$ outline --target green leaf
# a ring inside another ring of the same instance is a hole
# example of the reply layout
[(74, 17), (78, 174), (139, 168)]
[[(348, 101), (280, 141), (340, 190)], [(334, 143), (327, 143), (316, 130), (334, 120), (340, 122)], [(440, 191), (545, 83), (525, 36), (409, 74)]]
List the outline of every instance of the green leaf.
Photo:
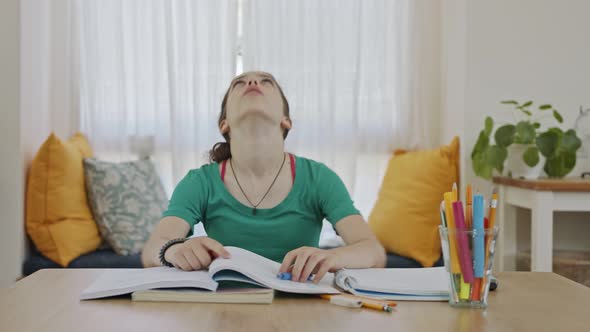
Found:
[(517, 143), (526, 144), (530, 144), (534, 142), (536, 134), (534, 126), (529, 122), (527, 121), (521, 121), (517, 123), (516, 128), (516, 134), (517, 138), (514, 140), (519, 142)]
[(497, 129), (494, 136), (496, 144), (501, 147), (507, 147), (513, 143), (514, 141), (514, 136), (516, 131), (516, 127), (513, 125), (505, 125)]
[(547, 110), (552, 108), (552, 105), (548, 104), (543, 104), (545, 105), (540, 105), (539, 108), (541, 110)]
[(525, 103), (520, 106), (522, 107), (527, 107), (531, 105), (532, 105), (533, 102), (532, 101), (529, 101), (525, 102)]
[(547, 158), (547, 159), (544, 166), (544, 170), (549, 177), (562, 177), (564, 172), (565, 167), (564, 158), (559, 156), (553, 156), (555, 157)]
[(550, 130), (540, 134), (536, 139), (536, 145), (539, 150), (544, 157), (549, 158), (553, 157), (556, 152), (558, 145), (560, 139), (558, 134), (550, 129)]
[(563, 123), (563, 118), (560, 113), (556, 110), (553, 110), (553, 115), (556, 120), (560, 123)]
[(560, 139), (564, 134), (563, 130), (558, 127), (552, 127), (548, 129), (548, 131), (553, 132), (557, 134)]
[(533, 126), (535, 129), (539, 129), (541, 125), (540, 124), (539, 122), (535, 122), (534, 124), (533, 122)]
[(560, 178), (565, 176), (572, 171), (575, 166), (576, 162), (576, 157), (575, 153), (562, 152), (551, 158), (548, 158), (545, 164), (544, 169), (548, 176), (552, 177), (556, 177)]
[(489, 136), (492, 132), (494, 123), (492, 118), (488, 116), (485, 119), (485, 127), (484, 132), (485, 130), (485, 135), (489, 137)]
[(476, 154), (472, 159), (472, 164), (474, 172), (476, 175), (488, 180), (490, 180), (492, 176), (493, 169), (491, 165), (487, 164), (485, 158), (485, 153), (479, 153), (481, 154)]
[(524, 152), (523, 157), (523, 159), (526, 164), (530, 167), (532, 167), (536, 166), (539, 162), (540, 158), (538, 149), (535, 147), (530, 147)]
[(487, 150), (485, 155), (485, 159), (486, 163), (496, 169), (501, 173), (503, 172), (503, 166), (508, 154), (506, 147), (502, 147), (495, 145), (491, 145)]
[(502, 104), (509, 104), (518, 105), (518, 103), (516, 101), (512, 100), (507, 100), (505, 101), (501, 101)]
[(571, 129), (566, 132), (565, 132), (561, 141), (561, 146), (560, 148), (564, 151), (570, 153), (575, 153), (581, 146), (581, 140), (577, 137), (576, 132), (572, 129)]
[(529, 116), (530, 116), (533, 114), (529, 111), (524, 109), (521, 109), (522, 112)]
[(471, 158), (474, 159), (475, 155), (479, 154), (483, 154), (487, 148), (489, 144), (489, 135), (486, 135), (484, 131), (481, 131), (479, 135), (478, 139), (473, 149), (471, 154)]
[(569, 169), (568, 173), (575, 167), (576, 163), (576, 154), (574, 153), (564, 152), (564, 164), (567, 169)]

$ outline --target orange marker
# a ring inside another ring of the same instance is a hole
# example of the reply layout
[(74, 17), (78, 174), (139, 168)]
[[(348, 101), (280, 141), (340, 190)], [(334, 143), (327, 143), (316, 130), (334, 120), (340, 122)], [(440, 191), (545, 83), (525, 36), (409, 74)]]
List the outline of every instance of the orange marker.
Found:
[(481, 286), (482, 278), (476, 278), (475, 277), (474, 282), (472, 289), (471, 300), (474, 301), (479, 301), (481, 300), (480, 296), (481, 290)]

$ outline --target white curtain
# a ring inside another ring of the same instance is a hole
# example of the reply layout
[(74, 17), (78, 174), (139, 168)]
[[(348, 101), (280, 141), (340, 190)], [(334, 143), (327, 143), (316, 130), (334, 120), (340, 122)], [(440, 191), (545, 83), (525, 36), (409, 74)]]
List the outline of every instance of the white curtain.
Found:
[(439, 102), (438, 97), (437, 6), (435, 1), (385, 0), (326, 0), (322, 1), (259, 0), (246, 2), (244, 14), (243, 51), (243, 71), (262, 70), (274, 74), (289, 100), (294, 127), (285, 144), (290, 151), (323, 162), (336, 171), (344, 181), (363, 215), (367, 217), (374, 203), (387, 160), (395, 148), (413, 149), (430, 147), (438, 143), (437, 121)]
[(75, 33), (73, 27), (73, 15), (71, 5), (71, 0), (54, 0), (50, 2), (41, 0), (21, 0), (20, 5), (20, 19), (21, 25), (20, 52), (21, 106), (20, 110), (21, 124), (21, 142), (24, 155), (24, 164), (28, 165), (35, 155), (40, 146), (51, 132), (55, 132), (59, 137), (67, 138), (79, 129), (76, 62)]
[[(135, 157), (130, 145), (132, 136), (152, 136), (156, 139), (154, 159), (168, 193), (187, 171), (206, 162), (205, 154), (215, 142), (222, 140), (217, 129), (217, 120), (223, 95), (236, 70), (236, 54), (241, 45), (243, 70), (261, 69), (273, 73), (281, 84), (290, 103), (294, 127), (287, 140), (287, 150), (325, 163), (340, 175), (349, 189), (358, 208), (367, 218), (376, 198), (384, 168), (392, 150), (398, 148), (427, 148), (438, 144), (439, 84), (439, 0), (298, 0), (171, 0), (53, 0), (50, 5), (40, 0), (22, 0), (23, 23), (22, 70), (23, 140), (29, 159), (51, 130), (64, 137), (79, 129), (88, 136), (98, 157), (110, 160), (123, 160)], [(244, 10), (241, 16), (243, 27), (238, 26), (238, 9), (241, 2)]]
[(206, 162), (206, 154), (215, 142), (222, 140), (217, 128), (217, 120), (223, 95), (235, 73), (237, 19), (236, 0), (211, 1), (168, 0), (76, 0), (75, 15), (77, 19), (80, 83), (80, 128), (89, 138), (98, 157), (111, 160), (121, 160), (133, 157), (133, 150), (130, 145), (133, 136), (154, 136), (155, 150), (153, 157), (168, 193), (189, 170)]

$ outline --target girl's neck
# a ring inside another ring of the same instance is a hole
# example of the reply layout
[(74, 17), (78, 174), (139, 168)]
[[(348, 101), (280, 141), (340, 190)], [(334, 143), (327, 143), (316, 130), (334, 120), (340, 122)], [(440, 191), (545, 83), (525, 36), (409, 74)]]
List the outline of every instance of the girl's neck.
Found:
[(234, 169), (241, 175), (249, 177), (258, 177), (275, 176), (284, 158), (284, 141), (281, 130), (275, 126), (271, 127), (265, 126), (263, 122), (257, 123), (245, 124), (239, 128), (232, 128), (231, 135), (231, 147), (232, 161)]

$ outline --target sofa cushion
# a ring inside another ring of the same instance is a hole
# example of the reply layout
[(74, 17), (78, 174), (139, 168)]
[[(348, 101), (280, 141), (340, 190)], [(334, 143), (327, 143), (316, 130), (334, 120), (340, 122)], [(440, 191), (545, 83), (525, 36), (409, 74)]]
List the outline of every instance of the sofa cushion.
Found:
[(132, 255), (140, 252), (155, 226), (159, 221), (167, 204), (167, 197), (161, 182), (151, 161), (145, 160), (117, 163), (106, 162), (93, 159), (84, 159), (84, 167), (90, 204), (102, 236), (116, 253), (120, 255)]
[(441, 257), (441, 247), (438, 229), (440, 222), (439, 208), (444, 192), (451, 190), (453, 183), (458, 181), (459, 140), (455, 138), (450, 145), (431, 150), (415, 151), (399, 151), (390, 159), (377, 201), (369, 217), (369, 225), (387, 252), (392, 252), (415, 260), (425, 267), (431, 267)]
[[(141, 258), (140, 254), (126, 256), (118, 255), (111, 249), (105, 250), (97, 250), (80, 256), (72, 261), (67, 267), (70, 268), (142, 268)], [(60, 268), (61, 266), (34, 251), (27, 260), (23, 263), (23, 275), (27, 276), (41, 269), (48, 268)]]
[(87, 201), (82, 159), (92, 155), (92, 151), (85, 137), (78, 133), (68, 141), (62, 141), (52, 133), (40, 148), (32, 162), (29, 172), (26, 196), (26, 231), (39, 251), (44, 255), (61, 266), (67, 266), (72, 260), (81, 255), (93, 251), (99, 247), (101, 239)]

